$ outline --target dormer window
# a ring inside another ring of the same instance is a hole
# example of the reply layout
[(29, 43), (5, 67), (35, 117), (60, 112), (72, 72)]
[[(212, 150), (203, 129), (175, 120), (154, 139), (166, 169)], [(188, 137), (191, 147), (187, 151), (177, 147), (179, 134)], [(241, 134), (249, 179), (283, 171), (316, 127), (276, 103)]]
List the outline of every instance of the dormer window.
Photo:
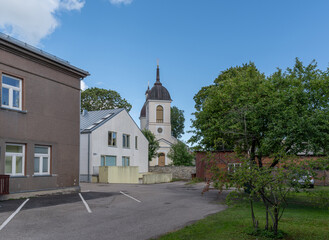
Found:
[(158, 107), (157, 105), (156, 112), (156, 122), (159, 123), (163, 123), (163, 107), (159, 105)]

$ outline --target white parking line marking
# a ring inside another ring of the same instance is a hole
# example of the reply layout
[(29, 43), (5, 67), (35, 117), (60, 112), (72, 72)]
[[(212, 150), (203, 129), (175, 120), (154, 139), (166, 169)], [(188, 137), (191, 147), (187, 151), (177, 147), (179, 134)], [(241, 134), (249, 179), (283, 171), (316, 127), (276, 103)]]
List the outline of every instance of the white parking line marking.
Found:
[(121, 191), (120, 192), (120, 193), (140, 203), (141, 203), (141, 201), (125, 193)]
[(92, 213), (91, 208), (90, 210), (89, 206), (82, 196), (80, 192), (79, 195), (86, 208), (89, 213)]
[(12, 213), (10, 217), (4, 222), (3, 223), (0, 227), (0, 232), (13, 218), (23, 207), (29, 199), (26, 199), (14, 213)]

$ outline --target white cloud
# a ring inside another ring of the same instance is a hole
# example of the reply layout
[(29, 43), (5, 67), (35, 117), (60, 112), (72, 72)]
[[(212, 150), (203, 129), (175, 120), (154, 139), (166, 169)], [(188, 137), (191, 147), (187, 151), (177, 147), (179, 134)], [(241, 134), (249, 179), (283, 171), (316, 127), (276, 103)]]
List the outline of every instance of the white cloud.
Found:
[(83, 91), (87, 89), (88, 87), (84, 81), (82, 80), (80, 83), (81, 90)]
[(0, 30), (9, 35), (31, 44), (34, 45), (39, 45), (40, 40), (51, 34), (59, 25), (59, 20), (54, 16), (59, 12), (65, 10), (69, 11), (74, 10), (80, 10), (84, 5), (84, 0), (30, 0), (26, 1), (18, 0), (0, 0)]
[(62, 8), (63, 8), (70, 11), (71, 10), (79, 10), (83, 7), (85, 3), (84, 1), (76, 0), (62, 0), (60, 4)]
[(124, 4), (126, 5), (132, 3), (133, 0), (109, 0), (111, 4), (117, 5)]

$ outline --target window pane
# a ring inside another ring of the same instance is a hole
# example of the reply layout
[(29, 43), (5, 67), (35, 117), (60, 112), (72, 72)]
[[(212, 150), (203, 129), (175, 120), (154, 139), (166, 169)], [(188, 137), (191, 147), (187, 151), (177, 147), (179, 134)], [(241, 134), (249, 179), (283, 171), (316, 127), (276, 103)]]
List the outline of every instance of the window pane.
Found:
[(35, 173), (39, 173), (40, 169), (39, 168), (39, 164), (40, 158), (38, 157), (34, 157), (34, 171)]
[(111, 146), (112, 146), (112, 132), (109, 132), (108, 135), (108, 145)]
[(19, 105), (20, 101), (19, 97), (20, 99), (20, 92), (15, 90), (13, 92), (13, 107), (15, 107), (19, 108), (20, 107)]
[(10, 106), (9, 105), (9, 89), (3, 87), (2, 90), (2, 105)]
[(105, 157), (103, 156), (101, 156), (101, 166), (105, 166), (104, 161), (105, 163)]
[(130, 145), (130, 137), (131, 136), (127, 135), (127, 146), (129, 149)]
[(114, 156), (106, 156), (106, 160), (105, 165), (108, 166), (116, 166), (116, 157)]
[(17, 153), (22, 153), (23, 149), (23, 148), (22, 146), (10, 145), (6, 145), (6, 152)]
[(12, 78), (12, 77), (7, 76), (3, 75), (3, 84), (11, 85), (12, 86), (16, 87), (20, 87), (20, 80)]
[(123, 147), (126, 147), (126, 136), (127, 135), (123, 134)]
[(12, 172), (12, 157), (10, 156), (6, 156), (5, 161), (5, 173), (7, 174), (11, 174)]
[(22, 157), (18, 156), (16, 156), (16, 173), (24, 173), (22, 172), (23, 166), (23, 164)]
[(43, 173), (47, 173), (48, 171), (48, 157), (43, 157), (43, 164), (42, 171)]
[(113, 146), (116, 146), (116, 134), (114, 131), (112, 134), (113, 144)]
[(49, 147), (36, 146), (34, 149), (34, 152), (40, 154), (48, 154), (48, 151)]

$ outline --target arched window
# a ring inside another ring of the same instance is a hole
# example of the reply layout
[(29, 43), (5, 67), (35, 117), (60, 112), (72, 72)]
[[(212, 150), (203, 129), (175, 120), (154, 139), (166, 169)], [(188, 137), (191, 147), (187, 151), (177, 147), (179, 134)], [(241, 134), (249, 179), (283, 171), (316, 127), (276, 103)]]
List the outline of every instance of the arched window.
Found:
[(158, 123), (162, 123), (163, 121), (163, 107), (159, 105), (158, 105), (156, 109), (156, 122)]

